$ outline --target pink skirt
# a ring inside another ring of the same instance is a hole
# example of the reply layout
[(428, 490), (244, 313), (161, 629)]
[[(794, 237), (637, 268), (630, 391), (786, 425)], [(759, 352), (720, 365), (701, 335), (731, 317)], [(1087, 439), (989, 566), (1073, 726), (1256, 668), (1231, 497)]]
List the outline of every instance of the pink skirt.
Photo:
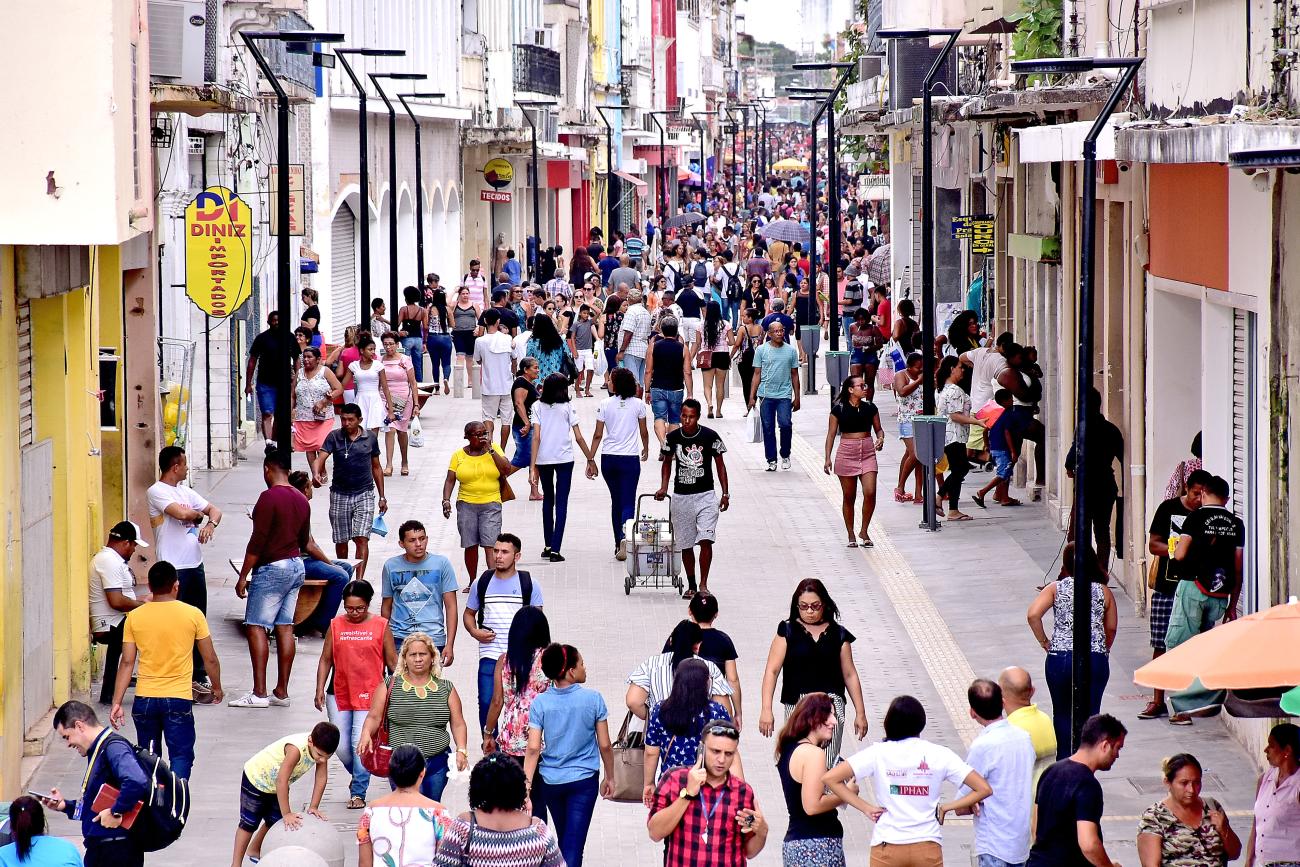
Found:
[(841, 477), (858, 477), (866, 473), (878, 473), (878, 466), (875, 445), (871, 437), (850, 439), (840, 438), (833, 465), (834, 474)]
[(321, 449), (326, 438), (334, 426), (335, 419), (332, 417), (317, 421), (309, 421), (293, 420), (293, 447), (295, 451), (303, 452), (316, 451)]

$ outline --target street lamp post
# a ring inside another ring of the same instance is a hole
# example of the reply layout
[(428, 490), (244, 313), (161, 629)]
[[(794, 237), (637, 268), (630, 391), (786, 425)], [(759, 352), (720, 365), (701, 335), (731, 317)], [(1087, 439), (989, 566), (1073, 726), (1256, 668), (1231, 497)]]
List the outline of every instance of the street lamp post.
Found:
[(730, 135), (731, 143), (731, 169), (728, 181), (733, 212), (733, 216), (738, 218), (739, 205), (736, 204), (736, 177), (737, 167), (736, 138), (739, 128), (737, 120), (731, 111), (729, 106), (724, 112), (730, 127), (725, 131)]
[(659, 156), (659, 163), (657, 175), (659, 197), (660, 233), (664, 231), (663, 223), (667, 217), (667, 180), (665, 175), (666, 169), (666, 130), (664, 125), (659, 121), (658, 116), (662, 115), (666, 116), (676, 114), (672, 109), (647, 112), (658, 128), (660, 133)]
[(607, 179), (606, 214), (607, 244), (612, 243), (619, 208), (618, 207), (619, 198), (615, 191), (612, 139), (612, 126), (604, 113), (605, 109), (625, 110), (631, 107), (620, 103), (608, 105), (595, 105), (596, 110), (606, 128), (606, 149)]
[(361, 230), (359, 242), (360, 260), (360, 308), (358, 322), (364, 326), (370, 314), (371, 288), (370, 226), (368, 128), (367, 93), (363, 83), (346, 59), (347, 55), (396, 57), (405, 56), (403, 49), (339, 48), (334, 52), (357, 92), (359, 104), (358, 119), (359, 187), (361, 213), (357, 215)]
[(531, 131), (531, 147), (532, 203), (534, 237), (529, 256), (529, 279), (534, 281), (539, 262), (541, 244), (540, 231), (540, 211), (539, 196), (540, 180), (538, 172), (538, 147), (536, 123), (529, 113), (529, 109), (541, 109), (555, 105), (555, 101), (516, 101), (515, 105), (520, 108)]
[(380, 83), (381, 77), (396, 80), (422, 80), (428, 77), (424, 73), (404, 72), (385, 72), (381, 73), (370, 73), (369, 76), (386, 107), (389, 118), (389, 177), (390, 185), (389, 208), (390, 225), (389, 238), (389, 254), (390, 316), (395, 316), (399, 308), (398, 245), (398, 227), (396, 147), (396, 113), (393, 105)]
[(819, 105), (810, 123), (811, 144), (809, 165), (810, 173), (810, 181), (809, 199), (811, 206), (809, 213), (810, 236), (809, 241), (809, 272), (810, 290), (815, 297), (816, 291), (817, 267), (817, 253), (815, 240), (817, 231), (817, 172), (818, 164), (817, 129), (822, 115), (827, 109), (829, 102), (825, 100), (821, 89), (813, 88), (798, 88), (791, 87), (786, 89), (793, 93), (790, 99), (800, 101), (817, 101)]
[(341, 33), (309, 31), (241, 31), (239, 35), (277, 97), (277, 171), (278, 187), (276, 192), (277, 232), (277, 307), (279, 315), (278, 330), (285, 356), (279, 361), (284, 367), (278, 380), (273, 425), (275, 452), (287, 462), (291, 460), (291, 387), (294, 343), (291, 325), (292, 315), (290, 240), (289, 118), (290, 105), (288, 93), (257, 45), (257, 41), (276, 41), (308, 44), (341, 42), (346, 37)]
[(1076, 412), (1073, 522), (1075, 527), (1073, 629), (1072, 705), (1071, 714), (1072, 749), (1077, 749), (1083, 725), (1089, 715), (1092, 674), (1090, 664), (1092, 576), (1087, 569), (1086, 548), (1091, 537), (1087, 495), (1089, 428), (1088, 394), (1093, 385), (1093, 321), (1095, 278), (1094, 271), (1096, 187), (1096, 142), (1123, 95), (1130, 87), (1143, 60), (1139, 58), (1073, 57), (1016, 61), (1011, 64), (1012, 73), (1019, 75), (1080, 73), (1098, 69), (1119, 70), (1119, 76), (1106, 102), (1084, 138), (1082, 145), (1082, 225), (1080, 230)]
[(434, 99), (446, 97), (444, 92), (414, 92), (397, 95), (414, 126), (415, 140), (415, 181), (417, 192), (416, 220), (417, 284), (423, 287), (425, 278), (423, 221), (424, 219), (424, 201), (422, 183), (422, 157), (421, 124), (406, 99)]
[(702, 117), (715, 116), (719, 114), (718, 110), (693, 112), (692, 116), (699, 134), (700, 144), (700, 161), (699, 166), (701, 187), (704, 188), (705, 184), (705, 138), (704, 129), (700, 119)]
[[(935, 366), (933, 352), (935, 336), (934, 243), (934, 214), (932, 105), (933, 87), (941, 68), (953, 49), (961, 32), (959, 28), (882, 29), (876, 34), (882, 39), (908, 39), (946, 36), (946, 42), (928, 70), (923, 82), (922, 121), (922, 197), (921, 201), (922, 261), (923, 415), (932, 416), (935, 410)], [(937, 517), (937, 494), (934, 468), (931, 464), (924, 471), (924, 513), (922, 527), (935, 532), (940, 528)]]

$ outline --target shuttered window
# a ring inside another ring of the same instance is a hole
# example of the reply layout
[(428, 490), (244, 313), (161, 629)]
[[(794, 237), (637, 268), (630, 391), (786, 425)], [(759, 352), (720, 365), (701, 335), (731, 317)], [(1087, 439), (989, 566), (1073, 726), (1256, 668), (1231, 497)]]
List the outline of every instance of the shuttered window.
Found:
[(1254, 350), (1256, 317), (1254, 313), (1241, 309), (1233, 309), (1232, 377), (1231, 480), (1232, 488), (1230, 506), (1235, 514), (1245, 522), (1247, 532), (1243, 571), (1243, 589), (1240, 606), (1245, 613), (1259, 609), (1261, 602), (1258, 597), (1256, 558), (1256, 547), (1252, 542), (1252, 534), (1255, 528), (1256, 474), (1252, 461), (1253, 452), (1256, 369)]
[(356, 227), (355, 215), (347, 204), (343, 204), (339, 209), (331, 225), (331, 251), (330, 322), (329, 337), (332, 342), (342, 343), (345, 328), (358, 323), (358, 297), (355, 261)]
[(19, 406), (18, 410), (20, 447), (31, 446), (34, 441), (32, 337), (30, 302), (26, 300), (19, 300), (17, 307), (17, 322)]

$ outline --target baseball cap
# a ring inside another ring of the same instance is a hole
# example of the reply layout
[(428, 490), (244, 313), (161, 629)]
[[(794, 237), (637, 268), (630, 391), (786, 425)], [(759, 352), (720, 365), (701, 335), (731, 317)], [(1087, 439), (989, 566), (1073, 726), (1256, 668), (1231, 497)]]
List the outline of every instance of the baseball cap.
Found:
[(135, 542), (141, 547), (147, 548), (150, 547), (147, 542), (143, 541), (140, 529), (134, 522), (128, 521), (121, 521), (112, 527), (109, 533), (110, 539), (121, 541)]

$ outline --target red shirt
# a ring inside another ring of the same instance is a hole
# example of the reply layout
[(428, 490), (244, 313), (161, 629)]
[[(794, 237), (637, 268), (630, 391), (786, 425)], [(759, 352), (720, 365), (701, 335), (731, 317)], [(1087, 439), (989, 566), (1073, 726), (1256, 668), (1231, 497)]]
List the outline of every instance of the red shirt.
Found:
[(879, 302), (877, 309), (877, 314), (881, 319), (880, 329), (887, 335), (892, 335), (892, 322), (891, 313), (892, 305), (890, 299), (886, 298)]
[(384, 671), (384, 637), (388, 622), (384, 617), (373, 616), (361, 624), (351, 623), (345, 615), (337, 615), (330, 624), (334, 669), (334, 693), (339, 711), (365, 711), (370, 709), (373, 690), (382, 683)]
[[(701, 786), (699, 797), (689, 804), (678, 826), (667, 839), (665, 867), (744, 867), (748, 860), (745, 854), (746, 836), (735, 819), (740, 809), (755, 809), (754, 791), (747, 783), (729, 774), (725, 785), (716, 789), (706, 783)], [(683, 789), (690, 769), (676, 768), (665, 773), (657, 785), (650, 813), (650, 817), (674, 803)], [(707, 842), (703, 836), (707, 830)]]
[(247, 553), (256, 555), (258, 566), (281, 560), (301, 557), (310, 540), (310, 504), (300, 492), (288, 484), (271, 486), (259, 496), (252, 513), (253, 529), (247, 547)]

